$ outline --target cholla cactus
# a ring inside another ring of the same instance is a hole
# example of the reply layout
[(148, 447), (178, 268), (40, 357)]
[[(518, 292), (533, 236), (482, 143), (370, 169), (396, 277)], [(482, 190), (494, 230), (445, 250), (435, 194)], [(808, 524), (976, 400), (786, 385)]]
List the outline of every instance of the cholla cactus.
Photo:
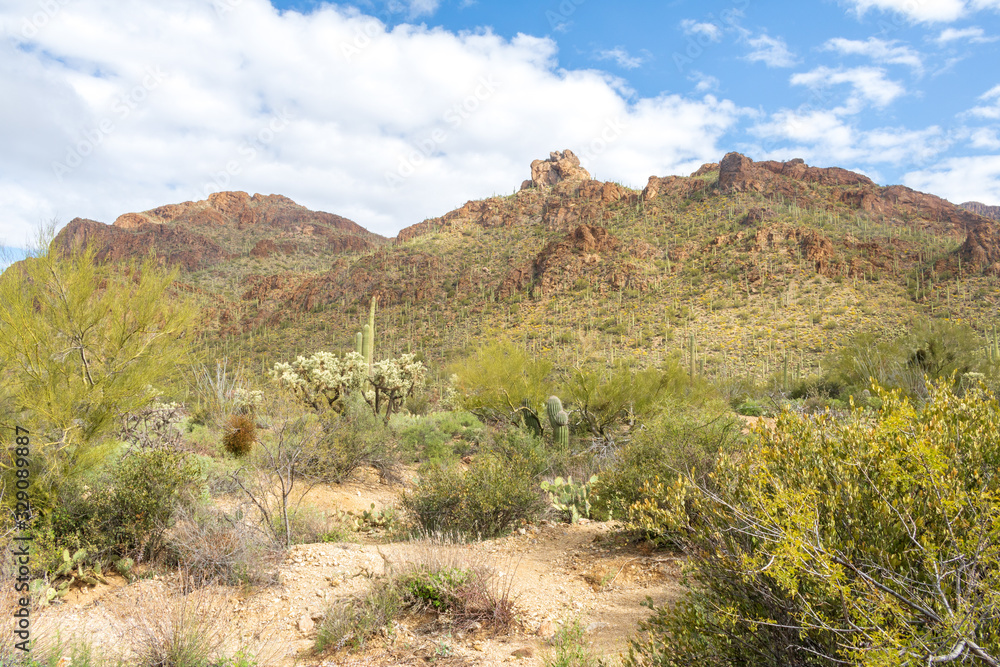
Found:
[(364, 398), (377, 415), (384, 415), (386, 421), (417, 388), (423, 385), (426, 375), (426, 367), (411, 354), (403, 354), (399, 358), (374, 362), (370, 376), (367, 362), (362, 354), (350, 352), (341, 357), (329, 352), (318, 352), (309, 357), (300, 356), (292, 363), (277, 363), (271, 373), (273, 378), (292, 389), (304, 402), (316, 409), (333, 408), (343, 396), (353, 391), (361, 391)]
[(378, 361), (373, 364), (371, 376), (367, 379), (373, 395), (370, 401), (366, 391), (366, 398), (377, 416), (383, 413), (386, 420), (401, 408), (404, 401), (419, 387), (423, 385), (426, 377), (426, 367), (420, 362), (415, 360), (415, 354), (404, 354), (396, 359)]
[(317, 352), (309, 357), (299, 356), (291, 363), (276, 363), (271, 373), (272, 378), (291, 389), (306, 403), (315, 409), (334, 407), (347, 392), (362, 387), (366, 374), (366, 366), (363, 355), (351, 351), (341, 358), (331, 352)]

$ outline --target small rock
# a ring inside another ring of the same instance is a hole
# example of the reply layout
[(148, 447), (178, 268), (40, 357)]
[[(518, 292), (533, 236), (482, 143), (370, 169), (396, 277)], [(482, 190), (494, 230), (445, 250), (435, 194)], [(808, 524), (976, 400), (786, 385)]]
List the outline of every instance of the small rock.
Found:
[(537, 636), (545, 638), (549, 638), (555, 634), (555, 626), (551, 620), (545, 620), (540, 623), (536, 631)]
[(310, 633), (313, 629), (315, 625), (314, 621), (310, 617), (309, 615), (303, 615), (299, 620), (297, 625), (300, 632), (306, 634)]
[(603, 622), (591, 622), (586, 628), (586, 632), (591, 633), (603, 629), (610, 627), (609, 623)]
[(530, 658), (534, 656), (534, 651), (532, 647), (528, 646), (517, 649), (511, 653), (511, 656), (518, 658)]
[(485, 645), (482, 641), (477, 641), (472, 643), (472, 649), (478, 652), (483, 652), (485, 649)]
[(317, 622), (323, 619), (325, 615), (323, 611), (316, 610), (311, 612), (310, 617), (312, 621)]

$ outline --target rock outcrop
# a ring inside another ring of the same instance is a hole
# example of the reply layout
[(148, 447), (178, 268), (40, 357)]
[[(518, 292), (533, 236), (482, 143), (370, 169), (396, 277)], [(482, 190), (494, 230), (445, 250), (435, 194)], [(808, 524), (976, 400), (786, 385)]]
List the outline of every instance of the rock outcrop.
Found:
[(553, 186), (563, 181), (576, 180), (592, 180), (589, 172), (581, 167), (579, 158), (570, 150), (550, 152), (550, 157), (545, 160), (534, 160), (531, 164), (531, 180), (522, 183), (521, 190), (530, 187), (544, 187)]
[(961, 203), (960, 207), (986, 218), (1000, 221), (1000, 206), (992, 206), (973, 201)]
[(202, 201), (167, 205), (146, 211), (122, 214), (110, 225), (78, 218), (72, 221), (57, 235), (54, 244), (58, 247), (82, 241), (97, 245), (99, 261), (120, 261), (143, 257), (152, 249), (165, 263), (180, 265), (184, 270), (195, 271), (226, 259), (242, 256), (248, 252), (247, 242), (254, 244), (249, 252), (252, 257), (265, 258), (276, 252), (291, 253), (300, 251), (331, 253), (346, 252), (362, 252), (387, 241), (350, 220), (334, 214), (312, 211), (281, 195), (250, 195), (244, 192), (219, 192)]

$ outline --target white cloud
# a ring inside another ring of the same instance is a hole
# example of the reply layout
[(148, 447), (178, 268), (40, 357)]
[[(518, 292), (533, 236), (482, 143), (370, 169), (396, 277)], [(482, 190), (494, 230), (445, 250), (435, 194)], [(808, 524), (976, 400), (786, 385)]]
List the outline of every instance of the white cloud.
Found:
[(639, 67), (645, 62), (645, 58), (637, 56), (632, 56), (622, 47), (619, 46), (612, 49), (599, 51), (596, 56), (598, 60), (611, 60), (615, 62), (622, 68), (631, 70)]
[(718, 89), (720, 82), (718, 78), (714, 76), (708, 75), (700, 71), (693, 70), (687, 79), (696, 83), (695, 90), (698, 92), (706, 92)]
[(995, 150), (1000, 149), (1000, 138), (998, 135), (997, 130), (988, 128), (979, 128), (970, 133), (970, 143), (972, 147), (990, 150)]
[[(0, 195), (7, 215), (0, 222), (0, 238), (16, 245), (39, 222), (56, 216), (64, 223), (76, 215), (109, 222), (122, 213), (203, 197), (218, 188), (284, 194), (310, 208), (338, 213), (384, 235), (477, 198), (515, 189), (528, 174), (530, 161), (568, 147), (582, 156), (592, 173), (641, 187), (650, 174), (683, 173), (724, 153), (718, 142), (745, 111), (712, 96), (694, 99), (673, 95), (638, 100), (621, 80), (597, 70), (559, 69), (553, 40), (520, 35), (508, 40), (489, 32), (455, 34), (444, 30), (402, 24), (390, 30), (376, 19), (329, 4), (309, 14), (278, 12), (265, 0), (244, 0), (220, 15), (206, 0), (177, 0), (153, 5), (96, 0), (77, 0), (64, 6), (29, 41), (20, 36), (21, 19), (37, 10), (36, 0), (7, 0), (0, 13), (9, 38), (0, 41), (0, 88), (9, 102), (0, 105)], [(53, 165), (67, 165), (59, 180)]]
[(967, 201), (977, 201), (990, 205), (1000, 205), (1000, 155), (958, 157), (946, 159), (930, 168), (924, 170), (912, 171), (904, 175), (903, 180), (904, 184), (915, 189), (934, 193), (945, 198), (954, 203), (961, 203)]
[(440, 0), (389, 0), (388, 7), (389, 11), (396, 13), (404, 13), (411, 19), (432, 15), (435, 13), (440, 5)]
[(898, 13), (915, 22), (931, 23), (942, 22), (951, 22), (977, 11), (988, 9), (997, 10), (1000, 6), (1000, 1), (996, 0), (847, 0), (855, 9), (860, 17), (871, 9), (876, 9)]
[(844, 38), (834, 38), (827, 41), (823, 46), (823, 50), (836, 51), (845, 55), (858, 55), (865, 56), (878, 63), (905, 65), (920, 73), (923, 69), (923, 64), (921, 56), (918, 52), (907, 46), (897, 46), (896, 40), (887, 41), (872, 37), (865, 41), (851, 40)]
[(987, 43), (995, 41), (1000, 38), (986, 36), (982, 28), (976, 26), (963, 29), (945, 28), (935, 40), (938, 44), (943, 45), (955, 41), (961, 41), (964, 43)]
[(902, 85), (887, 78), (885, 69), (872, 67), (862, 67), (847, 69), (822, 66), (808, 72), (794, 74), (790, 79), (790, 84), (807, 86), (821, 94), (826, 87), (841, 84), (849, 84), (852, 90), (844, 106), (837, 109), (837, 113), (857, 113), (864, 107), (866, 102), (880, 108), (884, 108), (906, 92)]
[(793, 67), (796, 63), (796, 58), (788, 49), (787, 45), (782, 38), (773, 38), (765, 34), (755, 38), (750, 38), (746, 41), (754, 50), (744, 58), (751, 62), (763, 61), (768, 67)]
[(698, 22), (692, 19), (683, 19), (680, 24), (684, 34), (696, 36), (700, 35), (713, 42), (718, 42), (722, 36), (722, 31), (720, 27), (712, 23), (704, 22)]
[(1000, 83), (980, 96), (979, 99), (986, 102), (993, 101), (993, 105), (982, 105), (974, 107), (968, 111), (969, 114), (982, 118), (994, 120), (1000, 119)]
[(759, 137), (766, 143), (753, 148), (767, 157), (783, 160), (792, 155), (801, 157), (815, 164), (834, 165), (856, 169), (865, 165), (884, 164), (897, 165), (926, 163), (948, 148), (950, 140), (938, 125), (919, 130), (888, 127), (862, 131), (832, 110), (785, 110), (772, 114), (768, 120), (750, 129), (750, 133)]

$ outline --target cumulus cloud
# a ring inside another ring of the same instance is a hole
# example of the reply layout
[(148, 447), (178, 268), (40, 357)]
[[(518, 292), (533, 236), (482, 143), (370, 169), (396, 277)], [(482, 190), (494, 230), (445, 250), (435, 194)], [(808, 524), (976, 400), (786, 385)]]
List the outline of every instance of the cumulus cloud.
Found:
[(792, 67), (797, 63), (796, 58), (789, 50), (783, 38), (774, 38), (765, 34), (755, 38), (748, 38), (747, 43), (753, 50), (743, 58), (750, 62), (763, 62), (769, 67)]
[(876, 9), (898, 13), (912, 21), (926, 23), (951, 22), (977, 11), (988, 9), (997, 10), (1000, 6), (1000, 1), (996, 0), (921, 0), (917, 2), (910, 0), (848, 0), (848, 3), (854, 7), (858, 15), (862, 16), (871, 9)]
[(685, 35), (702, 36), (713, 42), (718, 42), (722, 36), (722, 31), (720, 27), (712, 23), (704, 22), (699, 22), (692, 19), (683, 19), (680, 25)]
[(700, 71), (693, 70), (688, 77), (688, 80), (695, 82), (695, 90), (698, 92), (706, 92), (718, 89), (720, 82), (718, 78), (714, 76), (708, 75)]
[(644, 57), (630, 55), (623, 47), (619, 46), (612, 49), (598, 51), (597, 56), (597, 60), (611, 60), (615, 62), (622, 68), (631, 70), (640, 67), (645, 61)]
[(750, 132), (765, 141), (755, 149), (767, 157), (782, 159), (794, 154), (817, 164), (834, 165), (860, 169), (867, 165), (885, 164), (892, 165), (927, 163), (949, 147), (950, 140), (939, 126), (933, 126), (920, 130), (895, 127), (887, 127), (868, 130), (861, 129), (833, 110), (781, 110), (753, 127)]
[(918, 72), (923, 71), (923, 64), (921, 55), (913, 49), (907, 46), (898, 46), (896, 40), (883, 40), (873, 37), (865, 41), (842, 38), (829, 39), (822, 48), (828, 51), (834, 51), (846, 55), (858, 55), (867, 57), (877, 63), (905, 65)]
[(1000, 149), (1000, 139), (997, 130), (989, 128), (978, 128), (970, 133), (970, 143), (972, 147), (981, 149), (994, 150)]
[(885, 70), (873, 67), (841, 68), (832, 68), (821, 66), (808, 72), (794, 74), (790, 79), (791, 85), (802, 85), (813, 89), (819, 97), (825, 95), (824, 90), (832, 85), (849, 84), (852, 90), (844, 106), (837, 108), (837, 113), (857, 113), (869, 104), (882, 109), (905, 93), (905, 88), (899, 83), (887, 78)]
[(1000, 120), (1000, 83), (979, 96), (979, 100), (988, 103), (976, 106), (969, 110), (967, 114), (976, 117), (991, 120)]
[(927, 169), (909, 172), (902, 177), (904, 184), (915, 189), (935, 193), (955, 203), (961, 203), (967, 201), (977, 201), (990, 205), (1000, 205), (1000, 155), (958, 157), (946, 159)]
[(975, 26), (963, 29), (945, 28), (935, 40), (940, 45), (944, 45), (954, 41), (959, 41), (963, 43), (987, 43), (997, 41), (998, 37), (987, 36), (981, 27)]
[(638, 99), (621, 80), (599, 70), (559, 69), (554, 41), (520, 34), (509, 40), (489, 32), (461, 33), (404, 24), (393, 28), (353, 10), (327, 4), (308, 14), (277, 11), (265, 0), (178, 0), (152, 5), (90, 0), (67, 2), (41, 25), (30, 24), (36, 0), (9, 0), (0, 11), (7, 38), (0, 42), (0, 85), (8, 102), (0, 106), (0, 196), (9, 215), (0, 222), (0, 240), (17, 245), (26, 229), (56, 216), (64, 223), (76, 215), (109, 222), (121, 213), (199, 198), (220, 189), (283, 194), (311, 208), (338, 213), (384, 235), (477, 198), (515, 189), (527, 175), (529, 162), (557, 149), (573, 148), (593, 173), (641, 187), (650, 174), (682, 173), (723, 153), (717, 142), (745, 112), (727, 100), (670, 95)]

